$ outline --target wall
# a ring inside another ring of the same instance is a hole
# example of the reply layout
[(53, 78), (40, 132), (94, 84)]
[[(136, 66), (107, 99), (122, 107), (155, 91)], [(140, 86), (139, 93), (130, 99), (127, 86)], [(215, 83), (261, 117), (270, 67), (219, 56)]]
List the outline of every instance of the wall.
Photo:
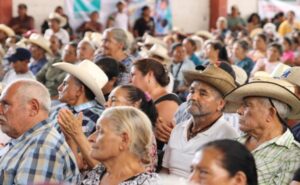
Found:
[(250, 14), (256, 12), (258, 12), (258, 2), (259, 0), (228, 0), (227, 8), (228, 12), (232, 11), (230, 10), (232, 5), (237, 5), (239, 7), (241, 14), (242, 17), (246, 19), (247, 19)]
[(177, 27), (184, 28), (185, 33), (186, 32), (193, 32), (204, 29), (208, 29), (209, 23), (209, 16), (210, 12), (209, 7), (210, 0), (171, 0), (172, 4), (173, 16), (173, 25)]
[[(205, 29), (206, 31), (209, 27), (210, 4), (210, 0), (170, 0), (171, 2), (173, 14), (173, 25), (177, 27), (184, 28), (184, 31), (188, 32), (192, 32)], [(55, 7), (59, 5), (63, 6), (64, 0), (31, 0), (26, 2), (29, 8), (28, 11), (30, 15), (33, 15), (36, 21), (35, 24), (37, 29), (40, 30), (40, 26), (45, 19), (47, 18), (49, 13), (54, 10)], [(230, 11), (230, 7), (235, 4), (240, 8), (241, 13), (243, 17), (248, 17), (251, 12), (257, 12), (258, 7), (258, 0), (244, 1), (246, 0), (227, 0), (229, 13)], [(24, 3), (24, 0), (13, 0), (13, 15), (16, 16), (16, 8), (19, 3)]]
[(17, 7), (19, 3), (26, 3), (28, 8), (28, 14), (33, 16), (35, 20), (35, 26), (38, 31), (40, 31), (40, 27), (43, 22), (48, 16), (54, 10), (56, 6), (63, 6), (64, 2), (64, 0), (32, 0), (28, 1), (20, 0), (13, 0), (13, 16), (16, 16), (17, 14)]

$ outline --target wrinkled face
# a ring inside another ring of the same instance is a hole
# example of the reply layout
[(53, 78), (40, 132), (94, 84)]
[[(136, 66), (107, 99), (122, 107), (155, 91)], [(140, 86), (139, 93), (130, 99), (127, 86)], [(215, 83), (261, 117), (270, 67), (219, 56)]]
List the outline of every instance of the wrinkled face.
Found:
[(95, 159), (101, 162), (105, 162), (113, 159), (119, 155), (121, 151), (120, 149), (122, 141), (122, 137), (114, 132), (111, 125), (112, 125), (111, 121), (109, 118), (101, 117), (103, 118), (99, 118), (96, 128), (96, 132), (93, 133), (89, 138), (89, 140), (92, 145), (91, 156)]
[(113, 34), (112, 32), (105, 32), (103, 37), (102, 48), (103, 50), (103, 54), (106, 56), (114, 56), (115, 53), (121, 51), (123, 47), (122, 44), (118, 43), (117, 40), (114, 39)]
[(62, 83), (58, 87), (58, 92), (59, 96), (58, 99), (62, 102), (66, 103), (69, 105), (75, 105), (75, 104), (77, 101), (79, 96), (79, 92), (82, 87), (74, 76), (70, 75), (67, 75)]
[(187, 97), (188, 107), (187, 105), (187, 110), (191, 115), (196, 116), (208, 116), (216, 113), (222, 110), (224, 106), (224, 101), (213, 87), (206, 83), (199, 81), (194, 81), (191, 85), (189, 91), (189, 93)]
[(140, 70), (135, 66), (132, 66), (131, 71), (131, 83), (135, 86), (139, 88), (145, 92), (147, 91), (147, 86), (148, 82), (147, 79), (146, 75), (144, 76)]
[(62, 60), (65, 62), (73, 63), (73, 62), (77, 61), (76, 48), (71, 45), (66, 45), (63, 50), (62, 55)]
[(223, 168), (222, 161), (223, 154), (218, 150), (215, 148), (211, 147), (207, 147), (198, 152), (195, 156), (192, 163), (192, 173), (189, 178), (189, 182), (194, 183), (193, 185), (235, 185), (235, 181), (234, 180), (227, 171), (227, 170)]
[(22, 101), (20, 97), (19, 93), (17, 93), (17, 86), (18, 85), (14, 84), (2, 92), (0, 99), (0, 125), (2, 132), (13, 138), (17, 138), (18, 137), (22, 134), (23, 130), (22, 129), (22, 125), (24, 124), (24, 120), (28, 115), (29, 110), (29, 106), (23, 102), (22, 104)]
[(80, 42), (78, 46), (77, 47), (77, 55), (79, 60), (82, 61), (86, 59), (91, 60), (93, 59), (94, 55), (94, 50), (89, 43), (85, 42)]
[(279, 60), (281, 55), (279, 51), (276, 47), (272, 47), (268, 48), (267, 52), (267, 56), (268, 60), (272, 62), (273, 61), (277, 61)]
[(268, 115), (268, 110), (261, 102), (260, 104), (259, 98), (252, 97), (248, 97), (243, 100), (242, 106), (241, 104), (240, 108), (236, 111), (239, 115), (239, 129), (244, 132), (247, 133), (254, 131), (256, 129), (261, 128), (261, 125), (265, 124), (264, 119), (265, 121)]
[(121, 88), (116, 87), (110, 94), (107, 102), (106, 103), (106, 107), (110, 107), (121, 106), (132, 106), (132, 104), (127, 98), (128, 94), (126, 90)]
[(183, 46), (179, 46), (175, 48), (172, 54), (173, 56), (174, 61), (178, 61), (179, 62), (183, 61), (186, 57), (186, 51), (184, 47)]

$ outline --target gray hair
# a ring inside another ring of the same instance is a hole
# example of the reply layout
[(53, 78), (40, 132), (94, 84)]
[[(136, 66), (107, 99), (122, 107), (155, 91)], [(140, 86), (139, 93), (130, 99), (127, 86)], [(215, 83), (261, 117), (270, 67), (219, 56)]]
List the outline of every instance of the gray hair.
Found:
[(270, 107), (270, 106), (275, 108), (278, 114), (281, 119), (286, 120), (288, 116), (291, 111), (290, 107), (287, 104), (272, 98), (268, 99), (270, 98), (261, 98), (261, 103), (268, 107)]
[(152, 127), (151, 122), (147, 116), (143, 112), (136, 108), (127, 106), (117, 106), (119, 107), (114, 107), (107, 109), (102, 113), (101, 118), (105, 117), (110, 119), (113, 130), (116, 134), (128, 133), (130, 140), (129, 150), (143, 161), (150, 162), (150, 151), (152, 140)]
[(9, 85), (11, 86), (14, 84), (20, 84), (18, 89), (16, 93), (21, 99), (24, 102), (26, 102), (32, 99), (36, 99), (39, 103), (41, 107), (41, 109), (47, 112), (48, 113), (50, 113), (51, 107), (51, 101), (50, 94), (47, 88), (41, 83), (37, 81), (33, 80), (24, 79), (22, 80), (18, 80), (14, 82), (11, 84)]
[(109, 28), (105, 30), (103, 34), (107, 33), (108, 32), (112, 33), (114, 39), (119, 43), (123, 45), (123, 50), (127, 50), (129, 46), (129, 44), (128, 37), (124, 29), (119, 28), (111, 27), (113, 28)]

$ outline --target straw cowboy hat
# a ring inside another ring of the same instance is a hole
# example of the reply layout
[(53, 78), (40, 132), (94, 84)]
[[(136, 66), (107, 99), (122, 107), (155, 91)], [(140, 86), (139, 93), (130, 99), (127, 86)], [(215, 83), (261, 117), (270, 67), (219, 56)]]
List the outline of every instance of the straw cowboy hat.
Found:
[(285, 80), (292, 84), (300, 87), (300, 67), (292, 67), (288, 69), (282, 74), (281, 79)]
[(4, 24), (0, 24), (0, 30), (1, 30), (6, 33), (6, 34), (8, 37), (16, 35), (15, 34), (15, 32), (9, 27)]
[(66, 25), (67, 21), (67, 19), (59, 14), (55, 12), (53, 12), (49, 14), (48, 19), (49, 21), (55, 19), (59, 21), (60, 28), (61, 27), (62, 27)]
[(62, 70), (72, 75), (82, 82), (84, 84), (93, 92), (96, 97), (96, 99), (100, 104), (104, 105), (105, 103), (105, 99), (103, 94), (102, 89), (108, 81), (108, 77), (106, 75), (96, 64), (89, 60), (84, 60), (78, 64), (73, 64), (65, 62), (61, 62), (53, 64), (53, 66)]
[(288, 118), (300, 118), (300, 99), (291, 91), (286, 87), (286, 82), (282, 80), (278, 79), (271, 79), (267, 80), (265, 79), (264, 81), (260, 80), (251, 82), (247, 84), (241, 86), (235, 89), (226, 95), (225, 100), (229, 101), (230, 102), (237, 103), (237, 104), (242, 102), (244, 98), (249, 97), (261, 97), (272, 98), (277, 100), (288, 105), (291, 109), (291, 111), (288, 116)]
[(170, 57), (168, 55), (168, 50), (163, 46), (159, 44), (154, 44), (148, 52), (148, 56), (155, 55), (156, 55), (164, 59), (164, 63), (169, 63), (170, 61)]
[(194, 34), (200, 37), (206, 39), (204, 40), (213, 39), (214, 35), (213, 37), (213, 34), (205, 30), (202, 30), (198, 31)]
[(257, 28), (253, 29), (250, 33), (250, 37), (253, 38), (257, 35), (262, 33), (265, 31), (261, 28)]
[(32, 33), (29, 38), (29, 39), (26, 40), (27, 43), (31, 43), (37, 45), (43, 49), (47, 52), (52, 55), (52, 52), (50, 48), (50, 42), (41, 35), (36, 33)]
[(214, 87), (224, 96), (235, 88), (237, 87), (234, 77), (228, 72), (221, 68), (214, 65), (208, 65), (203, 71), (195, 70), (184, 70), (183, 73), (184, 78), (188, 84), (190, 84), (194, 81), (198, 81), (196, 80), (202, 81), (209, 84)]

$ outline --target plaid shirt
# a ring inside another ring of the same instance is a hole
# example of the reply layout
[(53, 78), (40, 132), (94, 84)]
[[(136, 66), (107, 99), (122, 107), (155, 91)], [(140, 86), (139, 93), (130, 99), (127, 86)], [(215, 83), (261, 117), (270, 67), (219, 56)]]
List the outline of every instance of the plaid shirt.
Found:
[[(286, 130), (284, 134), (262, 144), (252, 151), (251, 151), (255, 159), (258, 175), (258, 179), (259, 185), (280, 185), (289, 184), (291, 181), (294, 173), (300, 166), (300, 144), (294, 140), (293, 136), (289, 129)], [(242, 143), (245, 143), (249, 136), (245, 135), (238, 140)]]
[(20, 185), (25, 185), (33, 183), (41, 183), (46, 181), (55, 182), (61, 182), (78, 183), (79, 179), (79, 172), (74, 155), (63, 138), (48, 122), (48, 120), (44, 120), (33, 127), (16, 139), (12, 139), (9, 143), (9, 150), (0, 158), (0, 185), (11, 185), (15, 184)]
[(125, 66), (125, 70), (127, 71), (123, 72), (120, 72), (117, 82), (118, 85), (126, 85), (130, 83), (131, 79), (131, 75), (130, 73), (133, 61), (132, 57), (128, 56), (128, 57), (121, 61), (121, 64)]
[(95, 100), (91, 100), (93, 101), (89, 101), (80, 105), (74, 106), (70, 106), (64, 105), (60, 107), (59, 107), (52, 113), (51, 114), (50, 118), (51, 122), (57, 130), (61, 133), (61, 130), (59, 125), (57, 121), (57, 117), (60, 109), (63, 108), (70, 109), (76, 115), (81, 112), (83, 113), (83, 118), (82, 129), (84, 133), (87, 137), (93, 133), (96, 129), (96, 123), (98, 119), (102, 113), (104, 109), (104, 107), (96, 102)]

